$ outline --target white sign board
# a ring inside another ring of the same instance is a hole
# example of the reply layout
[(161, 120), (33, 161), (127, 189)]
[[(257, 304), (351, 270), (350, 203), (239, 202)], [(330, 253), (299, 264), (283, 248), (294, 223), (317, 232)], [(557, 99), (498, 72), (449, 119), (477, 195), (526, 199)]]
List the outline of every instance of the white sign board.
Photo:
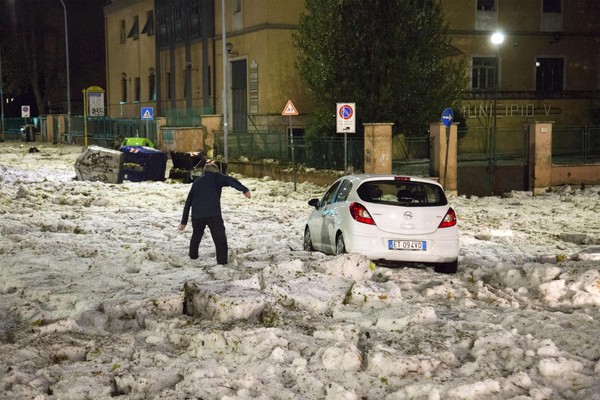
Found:
[(29, 118), (30, 116), (30, 106), (26, 105), (22, 105), (24, 106), (21, 106), (21, 117), (24, 118)]
[(355, 124), (355, 103), (337, 103), (337, 110), (336, 114), (337, 118), (337, 126), (336, 133), (356, 133)]
[(101, 117), (105, 115), (104, 100), (104, 92), (87, 92), (88, 98), (88, 115), (92, 117)]

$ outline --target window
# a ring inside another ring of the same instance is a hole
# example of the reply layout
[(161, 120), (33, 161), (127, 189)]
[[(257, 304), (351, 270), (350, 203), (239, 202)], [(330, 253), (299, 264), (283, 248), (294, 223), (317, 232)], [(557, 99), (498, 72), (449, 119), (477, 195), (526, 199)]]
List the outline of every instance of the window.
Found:
[(536, 91), (544, 93), (551, 93), (563, 91), (564, 63), (563, 58), (536, 58)]
[(140, 77), (136, 77), (135, 79), (134, 77), (134, 102), (139, 102), (140, 100), (141, 86)]
[(477, 0), (477, 10), (482, 11), (494, 11), (495, 9), (495, 0)]
[(133, 25), (127, 37), (128, 38), (132, 38), (133, 40), (137, 40), (139, 37), (139, 16), (135, 16)]
[(472, 90), (484, 90), (496, 88), (496, 58), (488, 57), (482, 57), (480, 58), (473, 58), (472, 75)]
[(156, 77), (154, 68), (150, 68), (149, 70), (148, 83), (149, 92), (148, 97), (149, 101), (156, 101)]
[(191, 91), (192, 65), (190, 61), (186, 61), (185, 66), (184, 75), (184, 79), (183, 83), (184, 85), (183, 90), (184, 94), (184, 98), (188, 98), (188, 97), (191, 93), (190, 94)]
[(141, 33), (143, 34), (147, 34), (147, 36), (153, 36), (154, 34), (154, 19), (153, 12), (152, 10), (147, 12), (147, 17), (146, 22), (143, 28)]
[(432, 184), (420, 182), (406, 181), (385, 180), (383, 181), (371, 181), (363, 183), (357, 190), (357, 193), (362, 200), (367, 202), (392, 205), (424, 207), (429, 206), (433, 207), (447, 204), (447, 200), (443, 191), (439, 186)]
[(352, 188), (352, 184), (349, 180), (344, 180), (341, 185), (335, 200), (337, 202), (341, 202), (346, 201), (347, 198)]
[(172, 90), (171, 73), (169, 72), (167, 72), (167, 80), (166, 78), (167, 83), (166, 94), (166, 99), (169, 100), (172, 98)]
[(125, 21), (121, 19), (120, 24), (120, 43), (125, 43), (126, 41), (126, 37), (125, 33), (126, 29)]
[(561, 0), (543, 0), (543, 2), (542, 9), (543, 13), (561, 13), (562, 11), (561, 4)]
[(128, 94), (127, 91), (127, 75), (126, 73), (122, 73), (121, 76), (121, 102), (122, 104), (127, 103)]
[(323, 197), (321, 201), (321, 205), (323, 206), (327, 204), (330, 204), (334, 202), (334, 197), (336, 193), (341, 181), (339, 181), (330, 187), (330, 188), (325, 194)]
[(212, 95), (212, 91), (211, 80), (212, 75), (211, 71), (211, 67), (210, 64), (207, 68), (207, 77), (206, 81), (208, 86), (207, 91), (209, 96)]
[(236, 13), (240, 13), (242, 8), (241, 0), (232, 0), (232, 9), (234, 14)]

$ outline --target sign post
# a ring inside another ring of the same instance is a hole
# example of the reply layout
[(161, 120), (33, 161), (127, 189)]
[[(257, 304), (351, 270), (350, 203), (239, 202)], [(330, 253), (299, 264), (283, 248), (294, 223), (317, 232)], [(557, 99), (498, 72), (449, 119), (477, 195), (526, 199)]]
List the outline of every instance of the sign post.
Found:
[(450, 128), (454, 117), (452, 108), (445, 108), (440, 119), (445, 127), (446, 141), (445, 157), (444, 172), (443, 183), (444, 189), (446, 186), (446, 180), (447, 170), (448, 158), (449, 148)]
[(337, 133), (344, 133), (344, 172), (346, 173), (348, 169), (347, 166), (347, 133), (355, 133), (355, 103), (337, 103), (337, 113), (336, 111), (337, 120), (336, 129)]
[(105, 91), (101, 87), (95, 86), (91, 86), (82, 91), (84, 96), (84, 146), (87, 147), (87, 116), (96, 117), (102, 117), (105, 115), (104, 100), (104, 95)]
[(146, 121), (145, 131), (146, 131), (145, 137), (148, 138), (149, 126), (149, 121), (152, 121), (154, 118), (154, 111), (153, 107), (142, 107), (141, 110), (141, 117), (140, 115), (141, 120)]
[(298, 115), (298, 112), (290, 99), (288, 101), (282, 113), (282, 116), (289, 116), (289, 123), (290, 137), (292, 157), (292, 165), (294, 180), (294, 191), (298, 190), (297, 189), (297, 185), (295, 161), (295, 153), (293, 136), (292, 121), (292, 116)]

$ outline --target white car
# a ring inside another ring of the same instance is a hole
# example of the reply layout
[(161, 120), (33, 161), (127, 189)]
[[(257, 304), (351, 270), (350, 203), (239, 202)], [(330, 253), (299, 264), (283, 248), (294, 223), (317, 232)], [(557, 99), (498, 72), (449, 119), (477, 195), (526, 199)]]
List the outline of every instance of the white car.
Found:
[(359, 253), (376, 262), (387, 262), (434, 263), (436, 272), (447, 273), (457, 272), (459, 244), (457, 220), (455, 212), (449, 204), (442, 186), (434, 180), (407, 176), (362, 174), (345, 176), (338, 179), (330, 186), (321, 199), (312, 199), (307, 203), (314, 208), (305, 226), (304, 239), (304, 250), (309, 251), (320, 251), (328, 254)]

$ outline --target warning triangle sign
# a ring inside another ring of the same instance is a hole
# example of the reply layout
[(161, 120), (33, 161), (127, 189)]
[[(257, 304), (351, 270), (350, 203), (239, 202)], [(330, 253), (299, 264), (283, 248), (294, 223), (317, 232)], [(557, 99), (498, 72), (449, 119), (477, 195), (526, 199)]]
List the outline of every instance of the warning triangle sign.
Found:
[(152, 115), (150, 114), (149, 110), (146, 110), (143, 116), (143, 119), (152, 119)]
[(288, 116), (297, 115), (299, 114), (292, 102), (293, 101), (289, 100), (288, 101), (282, 113), (283, 116)]

